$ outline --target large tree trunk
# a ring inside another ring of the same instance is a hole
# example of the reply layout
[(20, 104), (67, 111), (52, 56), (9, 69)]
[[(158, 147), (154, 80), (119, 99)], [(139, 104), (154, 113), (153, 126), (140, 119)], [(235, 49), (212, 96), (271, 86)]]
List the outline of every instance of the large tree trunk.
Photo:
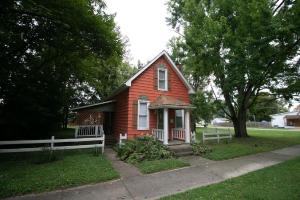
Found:
[(248, 137), (246, 125), (246, 110), (244, 110), (239, 112), (237, 118), (236, 118), (232, 120), (233, 122), (235, 134), (235, 137)]

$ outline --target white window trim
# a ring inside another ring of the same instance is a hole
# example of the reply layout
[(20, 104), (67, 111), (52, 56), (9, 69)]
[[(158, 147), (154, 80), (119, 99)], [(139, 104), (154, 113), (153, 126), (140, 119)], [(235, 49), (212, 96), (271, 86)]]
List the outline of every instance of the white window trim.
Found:
[[(158, 90), (163, 91), (168, 91), (168, 70), (165, 68), (158, 68), (157, 73), (157, 86)], [(166, 85), (165, 89), (159, 88), (159, 80), (160, 82), (159, 75), (159, 71), (165, 71), (165, 87)]]
[[(184, 123), (184, 111), (185, 110), (181, 109), (181, 113), (182, 123), (182, 129), (184, 129), (185, 128)], [(176, 127), (177, 123), (176, 110), (175, 111), (175, 128), (178, 128)]]
[[(137, 130), (149, 130), (149, 117), (150, 119), (149, 114), (149, 108), (148, 110), (149, 105), (149, 101), (143, 100), (138, 100), (138, 104), (137, 117)], [(147, 122), (146, 120), (147, 124), (147, 127), (140, 127), (139, 120), (140, 103), (147, 103)]]

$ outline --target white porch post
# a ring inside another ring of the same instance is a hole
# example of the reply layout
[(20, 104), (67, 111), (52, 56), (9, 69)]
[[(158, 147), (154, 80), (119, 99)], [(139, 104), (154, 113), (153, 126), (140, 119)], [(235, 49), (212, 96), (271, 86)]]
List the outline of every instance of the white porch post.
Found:
[(164, 136), (163, 143), (164, 145), (168, 145), (168, 109), (166, 108), (164, 108)]
[(185, 110), (185, 118), (184, 116), (185, 122), (185, 127), (184, 125), (185, 129), (185, 143), (190, 143), (190, 112), (189, 110)]

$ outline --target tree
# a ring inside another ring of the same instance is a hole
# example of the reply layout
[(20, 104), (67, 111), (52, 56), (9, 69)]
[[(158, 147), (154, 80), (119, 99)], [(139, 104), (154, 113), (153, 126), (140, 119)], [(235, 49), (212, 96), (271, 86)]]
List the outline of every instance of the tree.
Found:
[(266, 92), (262, 92), (257, 96), (256, 100), (250, 108), (249, 111), (248, 118), (253, 120), (254, 121), (270, 121), (271, 119), (270, 115), (283, 112), (287, 112), (289, 110), (283, 106), (286, 104), (283, 100), (279, 100), (275, 97)]
[[(276, 1), (266, 0), (257, 1), (255, 0), (246, 1), (242, 0), (216, 0), (212, 1), (202, 0), (169, 0), (168, 7), (171, 16), (168, 19), (169, 24), (177, 30), (183, 28), (182, 40), (184, 41), (184, 50), (186, 55), (185, 64), (192, 68), (192, 74), (196, 76), (205, 77), (213, 81), (216, 87), (221, 90), (227, 109), (223, 108), (224, 112), (233, 122), (236, 137), (247, 137), (247, 132), (246, 125), (247, 111), (255, 101), (260, 91), (264, 89), (268, 89), (275, 94), (282, 94), (287, 98), (291, 98), (292, 94), (299, 93), (299, 72), (299, 58), (300, 22), (299, 18), (300, 6), (300, 2), (291, 0)], [(205, 82), (209, 84), (210, 80)]]
[(0, 45), (1, 49), (0, 60), (0, 114), (1, 138), (19, 138), (41, 137), (51, 130), (59, 127), (63, 122), (75, 92), (82, 93), (82, 85), (89, 89), (96, 77), (101, 80), (101, 84), (104, 88), (109, 76), (114, 77), (118, 70), (116, 66), (120, 64), (124, 53), (122, 40), (115, 24), (113, 16), (105, 13), (105, 4), (100, 0), (62, 0), (58, 1), (46, 0), (42, 1), (34, 0), (13, 0), (11, 1), (1, 1), (0, 6)]
[(173, 37), (168, 44), (168, 48), (170, 49), (171, 53), (172, 60), (174, 60), (175, 64), (180, 67), (180, 70), (185, 76), (194, 89), (196, 94), (190, 95), (191, 103), (196, 107), (192, 111), (191, 116), (191, 120), (193, 125), (192, 129), (195, 130), (196, 128), (196, 123), (202, 120), (207, 123), (211, 121), (216, 110), (218, 102), (214, 100), (213, 95), (210, 91), (205, 90), (205, 86), (204, 82), (207, 81), (207, 77), (202, 77), (192, 71), (193, 69), (188, 65), (184, 65), (186, 56), (184, 49), (184, 43), (182, 38)]

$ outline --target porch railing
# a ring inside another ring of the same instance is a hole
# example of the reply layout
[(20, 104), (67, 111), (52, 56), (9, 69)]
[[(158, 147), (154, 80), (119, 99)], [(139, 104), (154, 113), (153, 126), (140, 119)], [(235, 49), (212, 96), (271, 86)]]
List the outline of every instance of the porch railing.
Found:
[(75, 138), (84, 137), (102, 137), (103, 133), (104, 135), (103, 126), (101, 125), (79, 125), (81, 126), (77, 126), (75, 130)]
[(164, 130), (162, 129), (152, 129), (152, 134), (154, 137), (156, 139), (163, 142), (164, 138)]
[(185, 129), (181, 128), (174, 128), (173, 130), (172, 128), (172, 133), (173, 139), (184, 140), (185, 140)]

